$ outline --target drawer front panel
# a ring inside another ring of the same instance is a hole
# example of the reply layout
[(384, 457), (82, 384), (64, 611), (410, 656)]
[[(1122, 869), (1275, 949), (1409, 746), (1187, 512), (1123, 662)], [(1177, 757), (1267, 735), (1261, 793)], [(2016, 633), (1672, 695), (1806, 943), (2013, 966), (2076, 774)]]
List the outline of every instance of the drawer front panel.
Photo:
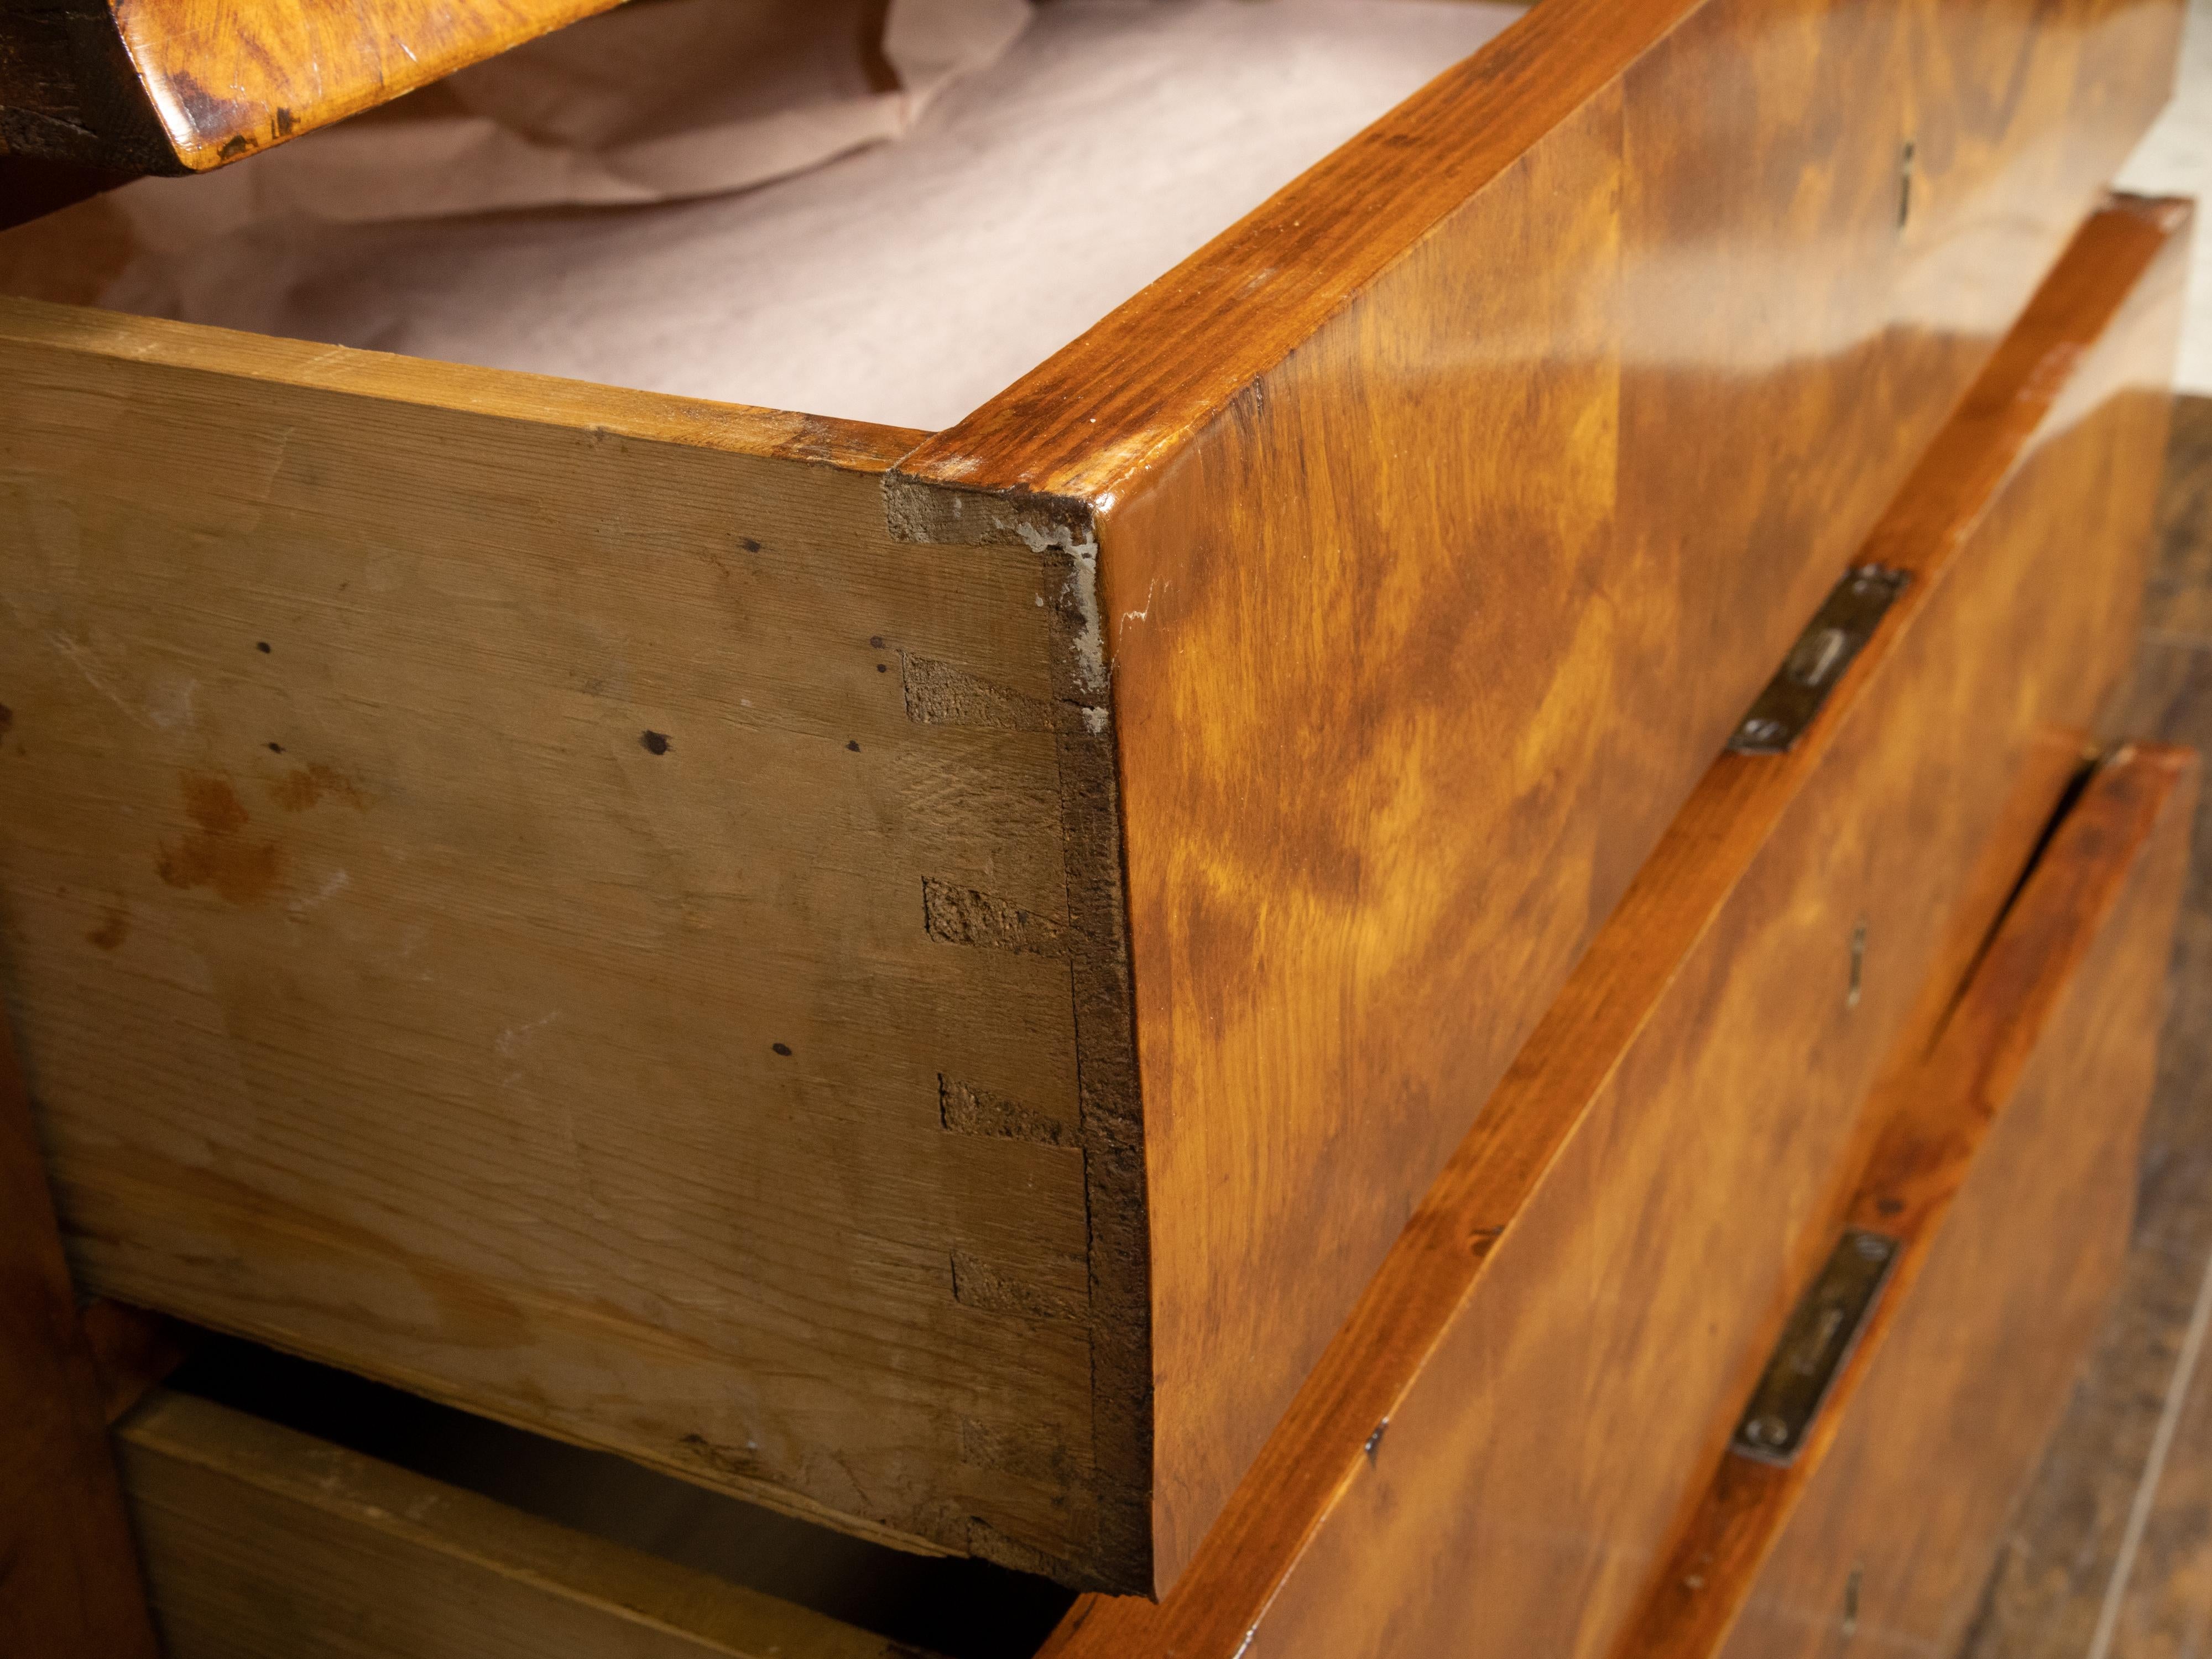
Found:
[[(1860, 1104), (1896, 1044), (1930, 1028), (1930, 999), (1954, 986), (2007, 886), (2029, 853), (2024, 805), (2053, 799), (2051, 762), (2079, 745), (2130, 655), (2163, 439), (2179, 245), (2171, 242), (2130, 307), (2089, 355), (2029, 454), (1978, 514), (1954, 565), (1929, 582), (1914, 626), (1842, 715), (1838, 738), (1595, 1098), (1590, 1114), (1498, 1247), (1485, 1283), (1395, 1418), (1431, 1440), (1359, 1491), (1276, 1608), (1286, 1652), (1361, 1651), (1328, 1607), (1381, 1539), (1395, 1534), (1430, 1571), (1374, 1653), (1441, 1651), (1459, 1620), (1461, 1654), (1602, 1654), (1666, 1540), (1689, 1480), (1710, 1453), (1710, 1400), (1741, 1398), (1785, 1309), (1828, 1241), (1813, 1230), (1850, 1165)], [(1869, 562), (1926, 570), (1915, 486), (1868, 547)], [(1972, 466), (1939, 443), (1915, 484), (1937, 490), (1938, 465)], [(1570, 1414), (1559, 1434), (1527, 1431), (1561, 1410)]]
[(1964, 0), (1869, 6), (1813, 0), (1551, 0), (1006, 393), (901, 462), (894, 479), (965, 495), (964, 527), (996, 512), (1007, 534), (1095, 544), (1122, 785), (1153, 1243), (1160, 1579), (1170, 1582), (1767, 672), (1862, 541), (2167, 91), (2178, 11), (2160, 5)]
[(1692, 1487), (1717, 1451), (1712, 1401), (1743, 1398), (1794, 1295), (1829, 1242), (1821, 1229), (1863, 1152), (1861, 1110), (1888, 1055), (1935, 1031), (2082, 756), (2088, 726), (2130, 651), (2163, 436), (2187, 215), (2138, 202), (2093, 219), (1864, 550), (1865, 561), (1910, 574), (1905, 590), (1798, 746), (1784, 756), (1727, 756), (1715, 766), (1497, 1093), (1186, 1577), (1158, 1609), (1092, 1600), (1068, 1626), (1066, 1656), (1603, 1654), (1620, 1635)]

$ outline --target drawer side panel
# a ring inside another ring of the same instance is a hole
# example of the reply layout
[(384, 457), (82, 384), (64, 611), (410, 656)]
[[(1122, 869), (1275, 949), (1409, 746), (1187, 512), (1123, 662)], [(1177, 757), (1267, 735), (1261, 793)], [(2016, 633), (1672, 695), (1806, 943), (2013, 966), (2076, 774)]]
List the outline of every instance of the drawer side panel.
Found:
[(0, 984), (25, 1054), (76, 1266), (87, 1289), (168, 1310), (915, 1547), (990, 1553), (1097, 1581), (1091, 1419), (1089, 1232), (1057, 761), (1040, 562), (889, 539), (878, 475), (902, 439), (607, 392), (598, 419), (579, 388), (222, 335), (19, 306), (0, 330)]

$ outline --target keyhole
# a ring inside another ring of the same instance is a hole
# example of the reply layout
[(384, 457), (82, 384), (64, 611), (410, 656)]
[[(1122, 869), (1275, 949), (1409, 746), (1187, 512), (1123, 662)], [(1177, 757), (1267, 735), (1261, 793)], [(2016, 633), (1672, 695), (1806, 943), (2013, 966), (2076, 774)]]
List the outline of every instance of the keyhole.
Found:
[(1867, 925), (1863, 920), (1855, 927), (1850, 939), (1849, 981), (1846, 1002), (1847, 1009), (1855, 1010), (1859, 1005), (1863, 993), (1863, 965), (1867, 936)]
[(1917, 144), (1913, 140), (1906, 139), (1902, 145), (1899, 167), (1899, 198), (1897, 227), (1900, 234), (1906, 227), (1911, 215), (1917, 153)]

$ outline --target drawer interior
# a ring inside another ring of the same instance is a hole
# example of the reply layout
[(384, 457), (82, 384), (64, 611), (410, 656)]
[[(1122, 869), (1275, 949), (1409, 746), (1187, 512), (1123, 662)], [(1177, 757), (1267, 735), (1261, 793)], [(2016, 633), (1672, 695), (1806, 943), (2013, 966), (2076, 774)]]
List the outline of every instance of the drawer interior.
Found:
[[(14, 232), (15, 257), (0, 251), (0, 279), (19, 292), (263, 333), (913, 428), (943, 428), (981, 404), (1522, 14), (1519, 6), (1434, 0), (1049, 0), (1002, 58), (948, 88), (908, 135), (748, 191), (641, 208), (532, 212), (354, 225), (271, 219), (167, 253), (137, 246), (112, 203), (72, 210), (69, 225)], [(64, 276), (56, 235), (74, 238), (76, 265), (103, 270), (70, 292), (36, 292)], [(198, 190), (235, 187), (219, 176), (134, 185), (167, 195), (170, 216)], [(278, 150), (239, 163), (236, 173), (295, 160)]]
[[(174, 1659), (204, 1652), (201, 1625), (260, 1595), (292, 1602), (270, 1615), (269, 1638), (300, 1639), (338, 1620), (363, 1620), (379, 1632), (362, 1651), (401, 1659), (416, 1610), (387, 1619), (371, 1607), (421, 1595), (428, 1621), (438, 1569), (390, 1567), (372, 1531), (376, 1510), (402, 1516), (418, 1553), (499, 1562), (505, 1577), (537, 1573), (552, 1583), (541, 1615), (548, 1631), (590, 1628), (590, 1604), (610, 1602), (738, 1643), (799, 1639), (798, 1651), (827, 1659), (875, 1651), (855, 1632), (947, 1659), (1024, 1659), (1039, 1648), (1074, 1598), (1053, 1583), (971, 1559), (908, 1554), (693, 1486), (611, 1455), (546, 1438), (243, 1340), (201, 1333), (183, 1364), (118, 1425), (118, 1450), (157, 1612)], [(341, 1552), (361, 1564), (349, 1581), (277, 1593), (301, 1565), (274, 1559), (252, 1532), (313, 1492)], [(270, 1580), (258, 1593), (247, 1580), (253, 1571)]]

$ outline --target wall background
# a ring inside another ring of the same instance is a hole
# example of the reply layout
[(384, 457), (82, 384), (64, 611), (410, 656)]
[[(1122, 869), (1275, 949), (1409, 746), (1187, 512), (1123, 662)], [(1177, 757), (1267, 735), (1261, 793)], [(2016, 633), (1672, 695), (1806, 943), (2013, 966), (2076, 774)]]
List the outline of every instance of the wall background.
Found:
[(2122, 188), (2142, 192), (2191, 195), (2199, 199), (2188, 318), (2176, 382), (2185, 391), (2212, 396), (2212, 234), (2208, 234), (2207, 218), (2212, 218), (2212, 0), (2191, 0), (2189, 22), (2174, 100), (2116, 181)]

